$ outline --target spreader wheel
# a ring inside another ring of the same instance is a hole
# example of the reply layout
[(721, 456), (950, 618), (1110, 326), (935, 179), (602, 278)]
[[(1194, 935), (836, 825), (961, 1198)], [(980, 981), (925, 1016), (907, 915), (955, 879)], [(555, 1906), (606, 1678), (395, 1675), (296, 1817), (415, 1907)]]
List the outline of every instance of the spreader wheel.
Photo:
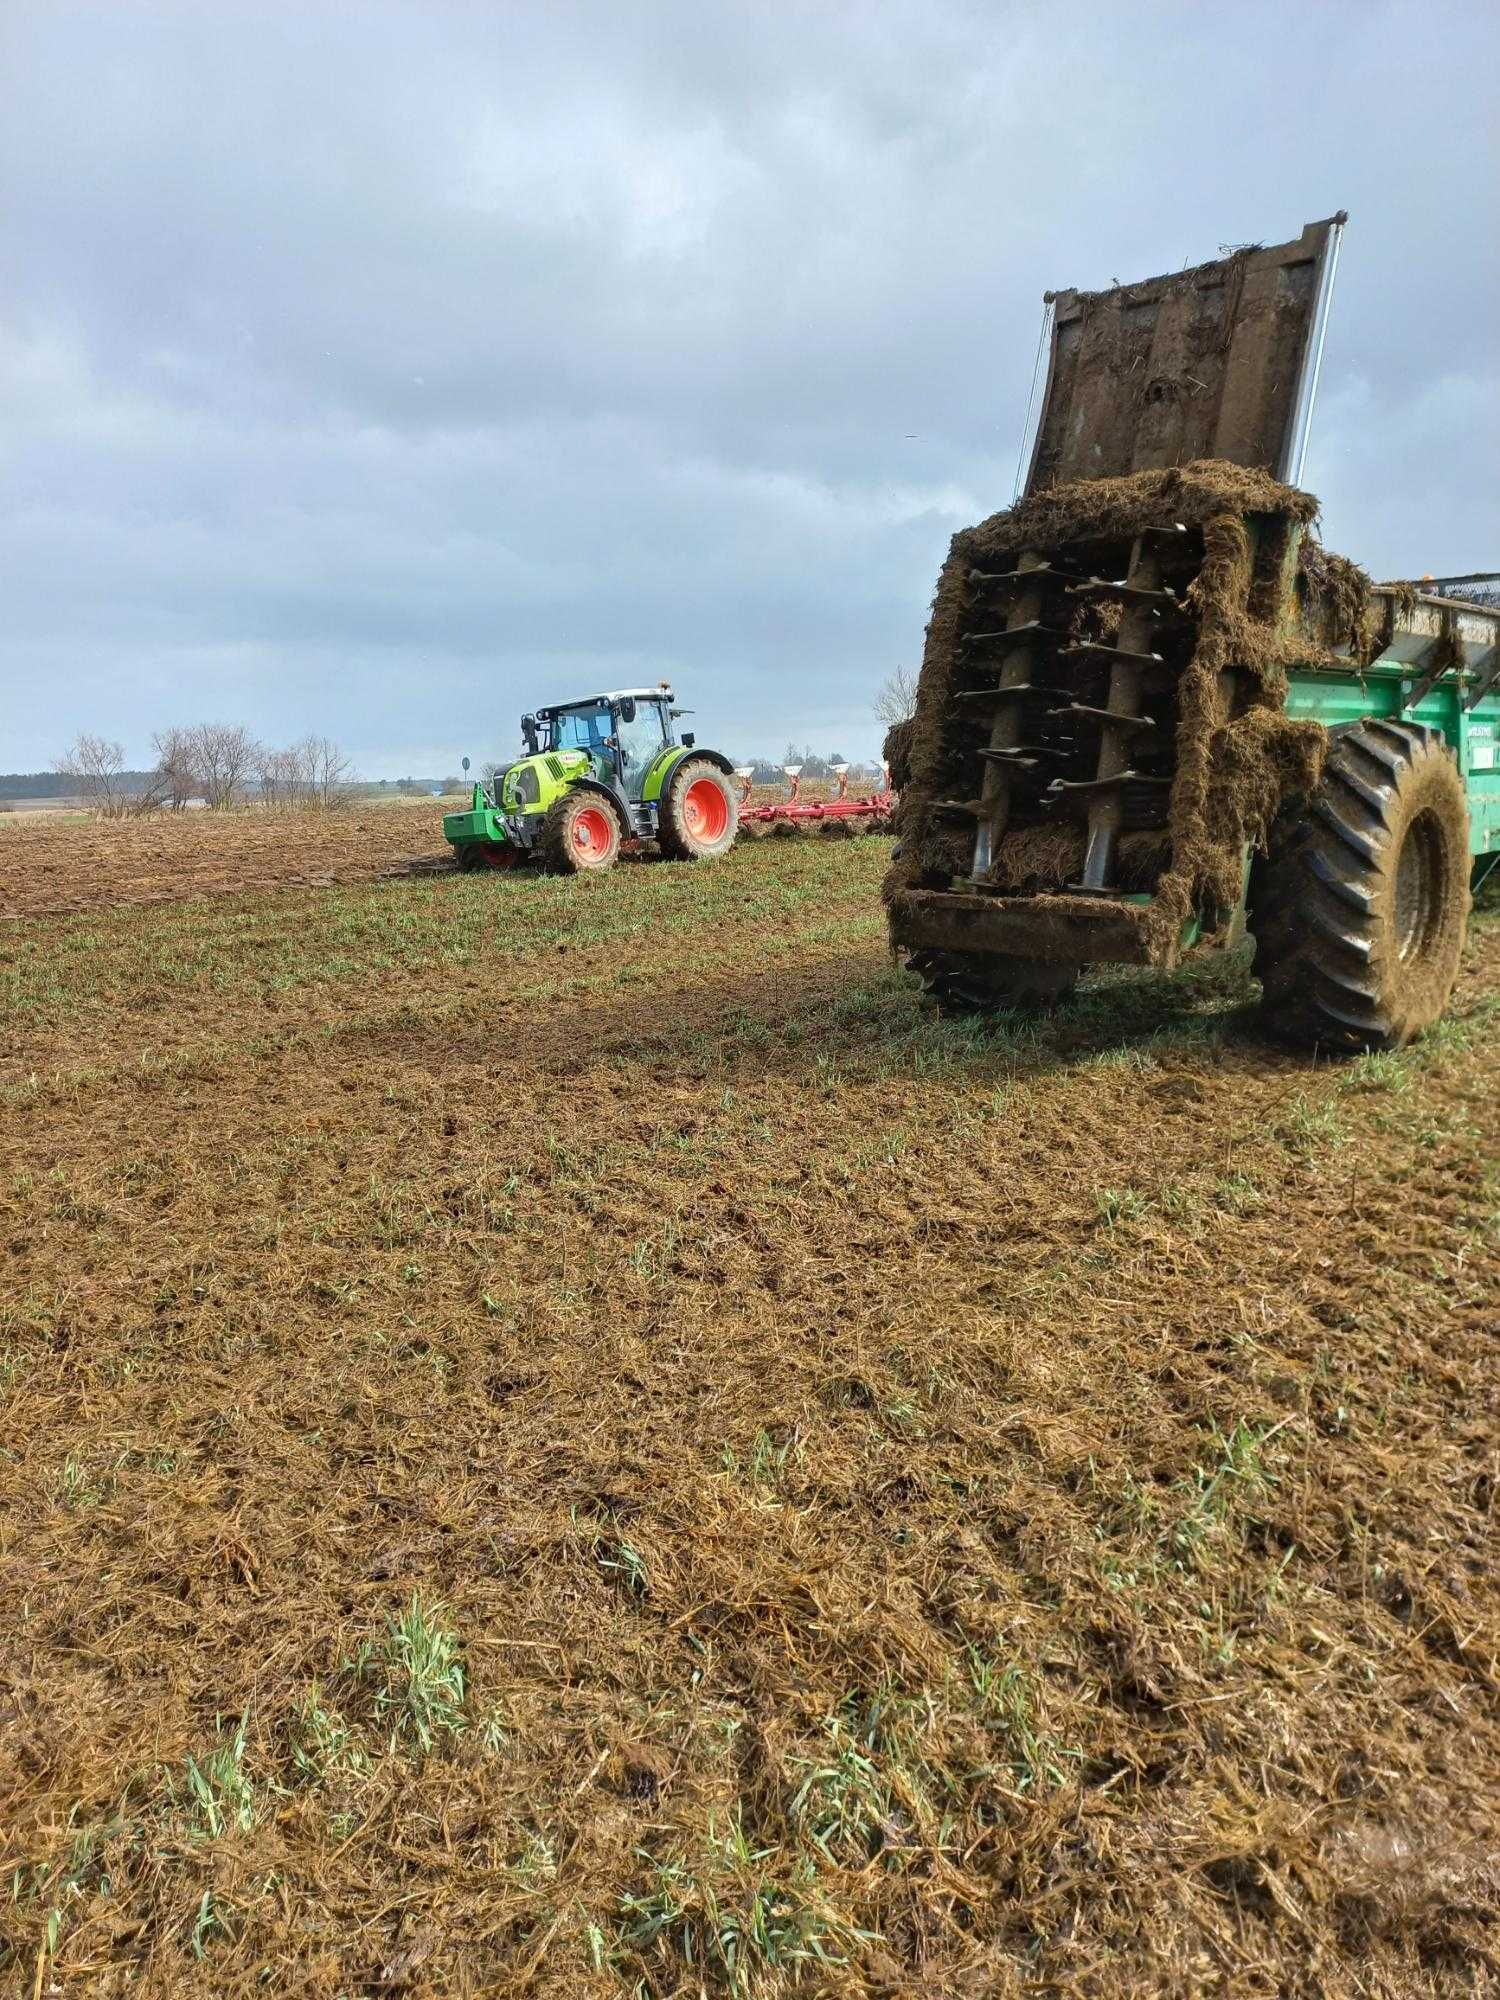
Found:
[(1335, 730), (1322, 782), (1312, 801), (1299, 800), (1277, 820), (1266, 853), (1252, 869), (1248, 906), (1265, 1019), (1275, 1035), (1296, 1043), (1351, 1051), (1399, 1048), (1434, 1024), (1447, 1006), (1460, 963), (1469, 911), (1469, 825), (1465, 788), (1453, 755), (1440, 731), (1425, 726), (1369, 720)]
[(570, 874), (601, 872), (611, 867), (618, 857), (622, 832), (619, 815), (606, 797), (588, 790), (574, 790), (563, 795), (549, 809), (543, 821), (540, 844), (544, 865), (549, 873)]
[(688, 758), (670, 776), (660, 804), (658, 838), (662, 854), (669, 859), (691, 860), (717, 858), (734, 845), (738, 821), (737, 802), (729, 778), (715, 765), (704, 758)]
[(945, 1011), (963, 1013), (1046, 1009), (1070, 997), (1080, 972), (1076, 965), (998, 954), (919, 950), (906, 959), (906, 968), (920, 975), (924, 989)]

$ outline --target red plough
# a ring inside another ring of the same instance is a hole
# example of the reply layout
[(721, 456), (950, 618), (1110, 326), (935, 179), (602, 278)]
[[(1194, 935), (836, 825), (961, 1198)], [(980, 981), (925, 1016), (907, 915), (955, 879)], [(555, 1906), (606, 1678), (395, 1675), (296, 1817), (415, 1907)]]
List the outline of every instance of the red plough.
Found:
[(886, 771), (884, 786), (879, 792), (852, 798), (848, 796), (848, 765), (832, 766), (838, 789), (832, 799), (804, 800), (800, 794), (801, 765), (782, 766), (789, 785), (787, 798), (757, 805), (750, 804), (752, 779), (750, 767), (737, 767), (735, 773), (741, 787), (738, 814), (740, 833), (747, 839), (759, 839), (769, 834), (790, 835), (816, 832), (834, 838), (888, 832), (895, 800)]

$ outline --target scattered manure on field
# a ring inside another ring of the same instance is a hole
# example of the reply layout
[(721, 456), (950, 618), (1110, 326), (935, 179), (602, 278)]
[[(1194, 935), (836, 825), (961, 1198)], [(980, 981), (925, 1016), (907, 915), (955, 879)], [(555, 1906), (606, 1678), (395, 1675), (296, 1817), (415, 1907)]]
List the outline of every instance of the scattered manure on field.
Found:
[[(347, 895), (321, 983), (261, 985), (263, 930), (214, 905), (180, 1007), (104, 1006), (94, 978), (143, 994), (178, 934), (169, 908), (46, 926), (64, 988), (6, 1071), (0, 1593), (16, 1611), (0, 1649), (0, 1775), (8, 1902), (0, 1969), (19, 1992), (465, 1995), (1093, 1994), (1447, 1996), (1494, 1952), (1493, 1803), (1499, 1777), (1494, 1151), (1484, 1121), (1500, 931), (1486, 909), (1446, 1033), (1382, 1066), (1332, 1073), (1239, 1036), (1243, 966), (1191, 961), (1166, 978), (1101, 977), (1052, 1022), (933, 1020), (883, 958), (872, 843), (747, 848), (711, 874), (638, 869), (594, 893), (510, 897), (503, 980), (496, 976), (494, 902), (473, 888), (489, 949), (471, 963), (392, 958), (389, 888)], [(402, 923), (457, 921), (459, 883), (404, 887)], [(312, 935), (310, 894), (284, 907)]]

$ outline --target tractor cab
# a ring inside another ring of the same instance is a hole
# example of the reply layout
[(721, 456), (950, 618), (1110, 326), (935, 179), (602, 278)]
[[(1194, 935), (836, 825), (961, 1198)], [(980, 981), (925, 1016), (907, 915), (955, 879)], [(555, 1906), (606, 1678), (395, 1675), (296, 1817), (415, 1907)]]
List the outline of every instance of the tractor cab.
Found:
[(650, 840), (670, 858), (711, 859), (733, 845), (737, 804), (728, 781), (733, 766), (719, 752), (698, 750), (691, 732), (678, 737), (673, 724), (685, 711), (675, 707), (672, 688), (664, 681), (655, 687), (619, 690), (539, 708), (520, 720), (526, 755), (495, 770), (488, 786), (475, 786), (470, 811), (445, 817), (444, 830), (464, 867), (501, 866), (532, 858), (560, 873), (610, 865), (621, 848)]
[[(581, 751), (587, 756), (597, 778), (607, 785), (618, 784), (632, 806), (642, 802), (647, 777), (666, 750), (675, 747), (673, 695), (666, 685), (653, 690), (624, 691), (545, 708), (523, 719), (523, 732), (542, 754)], [(685, 747), (692, 747), (692, 736), (684, 738)]]

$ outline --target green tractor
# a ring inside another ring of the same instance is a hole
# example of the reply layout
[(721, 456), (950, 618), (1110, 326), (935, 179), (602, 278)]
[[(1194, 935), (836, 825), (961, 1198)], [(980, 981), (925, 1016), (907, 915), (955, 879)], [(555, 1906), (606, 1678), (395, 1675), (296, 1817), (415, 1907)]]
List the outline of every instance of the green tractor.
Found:
[(738, 815), (732, 765), (720, 752), (698, 748), (692, 733), (677, 734), (673, 691), (665, 681), (654, 688), (617, 691), (537, 709), (521, 719), (526, 755), (496, 770), (487, 784), (475, 784), (469, 810), (444, 817), (444, 832), (464, 870), (534, 863), (555, 874), (596, 873), (612, 867), (623, 849), (654, 841), (663, 857), (684, 860), (714, 859), (728, 852), (735, 842)]

